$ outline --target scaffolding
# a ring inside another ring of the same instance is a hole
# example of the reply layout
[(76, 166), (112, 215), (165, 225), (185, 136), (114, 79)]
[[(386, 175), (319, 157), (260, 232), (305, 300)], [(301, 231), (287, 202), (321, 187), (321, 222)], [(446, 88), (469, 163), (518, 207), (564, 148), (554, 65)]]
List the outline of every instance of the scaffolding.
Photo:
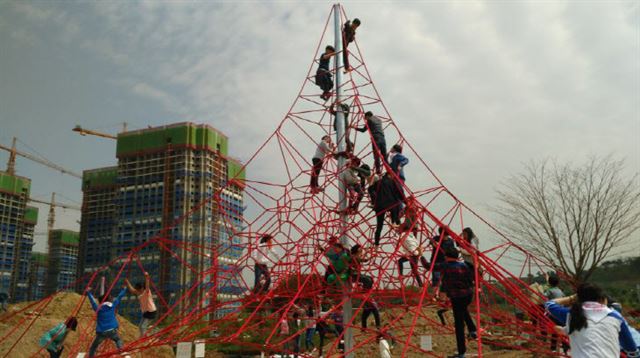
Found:
[(47, 279), (45, 287), (45, 294), (49, 295), (59, 291), (72, 290), (72, 286), (76, 280), (78, 256), (79, 238), (79, 233), (74, 231), (59, 229), (51, 230), (48, 253), (49, 262), (48, 264)]
[(28, 275), (34, 236), (34, 230), (38, 215), (38, 209), (27, 205), (31, 183), (30, 179), (10, 174), (6, 172), (0, 172), (0, 292), (8, 293), (13, 303), (28, 299)]
[(76, 288), (80, 293), (88, 284), (88, 278), (92, 273), (111, 261), (113, 255), (112, 250), (115, 225), (115, 199), (118, 192), (117, 181), (117, 166), (107, 167), (84, 171), (82, 184), (83, 198), (81, 213), (79, 252), (80, 261), (78, 261), (77, 276), (84, 279), (78, 281)]
[(45, 293), (48, 270), (48, 256), (46, 253), (32, 252), (29, 270), (29, 292), (27, 300), (32, 301), (40, 300), (45, 297)]
[[(212, 267), (225, 267), (229, 273), (222, 277), (208, 277), (177, 307), (178, 311), (208, 309), (218, 300), (238, 299), (240, 294), (240, 270), (235, 262), (241, 255), (241, 249), (228, 249), (233, 245), (240, 247), (240, 240), (229, 233), (238, 230), (229, 227), (228, 218), (238, 227), (242, 221), (242, 165), (237, 161), (227, 157), (228, 137), (210, 126), (191, 123), (179, 123), (170, 125), (120, 133), (117, 140), (117, 167), (108, 181), (113, 198), (113, 208), (109, 207), (101, 200), (104, 210), (98, 213), (95, 206), (96, 185), (83, 184), (84, 195), (81, 237), (81, 249), (87, 260), (82, 265), (86, 274), (108, 263), (111, 259), (127, 253), (133, 248), (141, 245), (161, 233), (162, 241), (176, 256), (171, 255), (159, 245), (148, 245), (139, 252), (140, 263), (150, 275), (162, 295), (170, 306), (201, 279), (200, 275), (206, 272), (217, 272)], [(95, 221), (99, 218), (112, 224), (112, 240), (102, 239), (103, 244), (110, 247), (109, 256), (96, 261), (94, 254), (97, 239), (87, 216), (92, 207)], [(139, 312), (138, 301), (131, 297), (126, 297), (119, 308), (122, 313), (132, 317)], [(218, 201), (212, 200), (230, 178), (236, 178), (238, 184)], [(130, 282), (143, 282), (142, 271), (132, 266), (127, 273)], [(188, 217), (177, 226), (171, 227), (182, 215)], [(188, 251), (182, 243), (190, 243), (195, 250)], [(225, 223), (220, 219), (221, 209), (225, 211)], [(94, 205), (88, 202), (94, 196)]]

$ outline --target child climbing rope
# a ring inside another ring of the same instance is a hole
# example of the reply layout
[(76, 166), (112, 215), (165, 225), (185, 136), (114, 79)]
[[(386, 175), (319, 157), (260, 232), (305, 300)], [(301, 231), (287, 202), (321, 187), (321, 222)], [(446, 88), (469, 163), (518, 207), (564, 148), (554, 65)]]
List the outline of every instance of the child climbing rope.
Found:
[(330, 46), (326, 46), (325, 51), (319, 58), (319, 65), (315, 77), (315, 83), (321, 88), (323, 92), (320, 97), (324, 100), (328, 100), (331, 96), (331, 92), (333, 85), (332, 74), (330, 70), (330, 61), (331, 57), (335, 55), (335, 51), (334, 47)]
[(140, 337), (144, 336), (151, 322), (156, 318), (157, 312), (150, 286), (150, 277), (148, 272), (144, 272), (144, 284), (138, 282), (135, 287), (132, 286), (128, 279), (125, 278), (125, 283), (130, 293), (136, 295), (139, 301), (142, 314), (142, 318), (139, 324), (139, 329)]
[(41, 337), (39, 342), (41, 347), (45, 348), (51, 358), (56, 358), (60, 357), (64, 348), (63, 344), (70, 330), (76, 331), (77, 321), (76, 317), (70, 317), (64, 322), (60, 323), (48, 331)]
[(313, 166), (312, 167), (310, 186), (312, 194), (315, 194), (323, 190), (323, 189), (319, 187), (318, 180), (320, 174), (323, 167), (323, 163), (328, 156), (332, 155), (335, 147), (334, 146), (329, 135), (324, 135), (317, 147), (315, 153), (312, 159)]
[(343, 60), (345, 73), (352, 71), (352, 68), (349, 63), (348, 45), (355, 40), (356, 29), (360, 26), (361, 22), (357, 17), (352, 21), (348, 20), (343, 27)]
[(364, 250), (359, 244), (355, 244), (350, 251), (350, 263), (348, 269), (351, 276), (352, 282), (356, 282), (362, 285), (365, 290), (370, 290), (373, 286), (373, 280), (370, 276), (361, 274), (362, 264), (368, 262), (369, 259), (364, 252)]
[(410, 162), (402, 153), (402, 146), (399, 144), (395, 144), (391, 149), (388, 158), (388, 162), (390, 167), (395, 174), (399, 176), (399, 177), (404, 183), (405, 177), (403, 168)]
[[(262, 236), (259, 242), (259, 246), (254, 253), (254, 258), (255, 262), (254, 269), (254, 285), (253, 292), (256, 294), (264, 293), (269, 290), (271, 281), (269, 269), (269, 265), (277, 264), (278, 259), (273, 249), (273, 237), (268, 234)], [(265, 283), (262, 283), (263, 279)]]
[(374, 164), (375, 170), (378, 175), (381, 173), (382, 165), (382, 161), (386, 161), (387, 154), (386, 147), (386, 141), (382, 121), (379, 117), (375, 116), (371, 111), (365, 113), (366, 126), (360, 127), (356, 127), (355, 129), (360, 132), (364, 132), (369, 131), (372, 141), (372, 150), (374, 158)]
[[(361, 163), (359, 159), (354, 157), (350, 161), (348, 168), (343, 173), (342, 178), (345, 184), (349, 199), (349, 205), (346, 210), (346, 214), (355, 214), (358, 210), (359, 205), (364, 195), (364, 187), (365, 179), (371, 175), (371, 171), (368, 165), (364, 164), (359, 164)], [(355, 195), (356, 199), (352, 199)]]
[(372, 178), (369, 186), (368, 191), (376, 216), (376, 226), (374, 240), (376, 246), (380, 245), (380, 238), (383, 227), (386, 213), (390, 212), (392, 224), (396, 225), (400, 225), (400, 208), (404, 200), (404, 196), (397, 182), (387, 173), (380, 179)]
[(97, 350), (101, 343), (107, 339), (114, 341), (118, 350), (123, 347), (123, 342), (118, 333), (119, 324), (116, 315), (117, 308), (121, 300), (127, 291), (127, 287), (123, 286), (113, 303), (109, 301), (109, 295), (107, 292), (101, 299), (102, 303), (98, 304), (93, 296), (91, 292), (91, 288), (87, 288), (87, 295), (93, 310), (97, 313), (96, 324), (96, 336), (91, 344), (88, 357), (94, 357)]
[[(350, 139), (350, 130), (351, 126), (349, 120), (349, 113), (350, 109), (348, 105), (344, 103), (339, 103), (339, 109), (343, 114), (344, 130), (343, 135), (345, 139), (346, 147), (346, 153), (352, 153), (353, 148), (353, 144)], [(334, 108), (336, 103), (333, 103), (329, 109), (330, 114), (334, 116), (334, 131), (338, 132), (337, 123), (337, 112)]]
[(410, 264), (412, 273), (419, 287), (423, 287), (423, 282), (418, 270), (418, 262), (419, 260), (426, 270), (429, 270), (429, 264), (422, 254), (423, 250), (418, 240), (411, 231), (405, 231), (401, 237), (401, 244), (405, 254), (398, 260), (398, 265), (400, 280), (402, 280), (404, 263), (408, 261)]
[(465, 262), (467, 262), (473, 265), (474, 264), (474, 260), (473, 256), (474, 252), (478, 249), (479, 245), (479, 240), (471, 228), (467, 227), (463, 229), (463, 230), (460, 236), (468, 245), (468, 248), (462, 247), (460, 248), (461, 254)]

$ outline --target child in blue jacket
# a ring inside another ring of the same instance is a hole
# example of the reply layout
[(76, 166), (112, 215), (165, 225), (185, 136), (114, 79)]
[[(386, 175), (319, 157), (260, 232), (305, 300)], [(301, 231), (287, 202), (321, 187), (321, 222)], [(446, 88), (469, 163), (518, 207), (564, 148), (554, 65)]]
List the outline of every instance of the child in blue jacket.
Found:
[(108, 294), (104, 295), (107, 297), (101, 297), (102, 304), (98, 304), (92, 294), (90, 287), (87, 292), (87, 295), (93, 309), (97, 313), (96, 326), (96, 336), (91, 344), (88, 357), (94, 357), (97, 350), (100, 345), (104, 340), (109, 339), (115, 342), (117, 349), (121, 349), (123, 345), (122, 339), (119, 337), (118, 332), (119, 325), (116, 316), (116, 310), (123, 296), (127, 293), (127, 289), (125, 285), (121, 290), (114, 301), (110, 303)]

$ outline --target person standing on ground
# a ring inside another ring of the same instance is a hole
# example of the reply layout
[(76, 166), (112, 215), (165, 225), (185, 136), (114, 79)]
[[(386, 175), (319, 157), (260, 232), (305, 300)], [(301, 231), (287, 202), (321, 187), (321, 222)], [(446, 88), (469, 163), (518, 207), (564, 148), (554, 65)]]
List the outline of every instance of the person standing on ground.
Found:
[(330, 68), (330, 59), (335, 55), (335, 51), (334, 47), (330, 46), (326, 46), (325, 51), (319, 58), (319, 65), (315, 77), (315, 83), (321, 88), (323, 92), (320, 97), (325, 101), (331, 97), (331, 91), (333, 87), (332, 74)]
[(320, 174), (323, 167), (323, 163), (328, 156), (332, 155), (334, 150), (334, 146), (329, 135), (324, 135), (321, 139), (320, 143), (318, 144), (314, 155), (312, 159), (312, 168), (310, 186), (312, 195), (324, 190), (318, 185), (318, 179)]
[(4, 311), (5, 312), (7, 311), (7, 307), (9, 299), (9, 297), (8, 293), (4, 291), (0, 291), (0, 310)]
[[(559, 280), (557, 276), (550, 276), (545, 273), (545, 277), (548, 285), (548, 288), (544, 291), (544, 295), (548, 301), (564, 297), (565, 295), (562, 290), (558, 286), (559, 284)], [(557, 348), (558, 335), (554, 333), (551, 337), (550, 344), (550, 349), (555, 352)], [(552, 316), (549, 317), (555, 325), (563, 325), (563, 323), (557, 320)], [(566, 343), (562, 342), (562, 347), (565, 355), (569, 348)], [(544, 304), (540, 307), (544, 310), (545, 309)], [(543, 337), (547, 334), (544, 330)]]
[(120, 350), (123, 346), (123, 342), (118, 333), (119, 324), (116, 315), (117, 308), (121, 300), (127, 291), (127, 287), (123, 285), (123, 287), (113, 302), (109, 302), (109, 295), (107, 292), (101, 299), (102, 303), (100, 304), (96, 301), (91, 292), (91, 287), (86, 292), (93, 310), (97, 313), (96, 324), (96, 336), (91, 344), (88, 357), (90, 358), (94, 357), (98, 348), (103, 341), (107, 339), (110, 339), (115, 342), (117, 349)]
[(306, 352), (313, 353), (317, 350), (316, 349), (313, 342), (313, 338), (315, 334), (316, 330), (316, 322), (318, 317), (316, 315), (317, 311), (314, 309), (313, 304), (308, 304), (305, 314), (305, 320), (304, 324), (306, 329), (305, 330), (305, 348)]
[(344, 24), (342, 34), (343, 32), (343, 54), (344, 72), (347, 73), (353, 70), (351, 66), (350, 67), (349, 60), (348, 45), (355, 40), (356, 29), (360, 26), (361, 22), (357, 17), (352, 21), (348, 21)]
[(442, 271), (442, 290), (447, 296), (451, 302), (454, 318), (455, 331), (458, 353), (448, 357), (453, 358), (463, 358), (466, 352), (465, 331), (465, 323), (469, 332), (469, 337), (473, 339), (477, 339), (477, 329), (469, 313), (468, 308), (473, 299), (474, 289), (474, 273), (470, 266), (460, 258), (458, 250), (454, 247), (448, 247), (445, 252), (446, 263)]
[(382, 334), (379, 334), (377, 338), (379, 344), (379, 348), (380, 358), (391, 358), (391, 351), (390, 346), (388, 342), (384, 337)]
[(153, 295), (151, 291), (150, 277), (148, 272), (144, 272), (144, 284), (138, 282), (135, 286), (132, 286), (128, 279), (125, 278), (125, 284), (130, 293), (136, 295), (139, 301), (142, 314), (142, 318), (138, 325), (139, 329), (140, 337), (144, 336), (150, 325), (156, 318), (157, 314), (157, 309), (153, 299)]
[(39, 342), (41, 347), (45, 348), (51, 358), (60, 358), (64, 348), (63, 343), (67, 336), (70, 330), (76, 331), (77, 321), (76, 317), (69, 317), (66, 321), (57, 325), (48, 331), (41, 337)]
[(578, 286), (576, 294), (568, 297), (557, 298), (545, 303), (546, 310), (559, 322), (564, 326), (557, 326), (558, 332), (569, 336), (571, 352), (571, 356), (575, 358), (619, 358), (621, 347), (626, 353), (628, 358), (635, 358), (640, 357), (640, 351), (634, 341), (626, 321), (618, 312), (607, 307), (607, 301), (606, 297), (600, 288), (588, 283)]
[[(270, 275), (269, 266), (277, 263), (278, 259), (275, 254), (273, 247), (273, 236), (266, 234), (261, 237), (258, 248), (255, 252), (254, 281), (254, 285), (253, 292), (257, 294), (264, 293), (269, 290), (271, 281)], [(260, 282), (264, 279), (264, 283)]]
[(381, 326), (381, 321), (379, 309), (377, 302), (370, 296), (368, 298), (364, 298), (363, 311), (362, 310), (361, 323), (362, 327), (361, 330), (367, 329), (368, 323), (367, 325), (368, 317), (372, 314), (374, 317), (375, 325), (377, 330), (380, 330)]
[(372, 143), (372, 153), (374, 157), (374, 165), (376, 174), (380, 175), (382, 168), (382, 161), (386, 162), (387, 153), (386, 146), (386, 141), (383, 127), (383, 123), (381, 119), (373, 114), (371, 111), (365, 113), (366, 126), (360, 127), (356, 127), (355, 129), (360, 132), (370, 132)]

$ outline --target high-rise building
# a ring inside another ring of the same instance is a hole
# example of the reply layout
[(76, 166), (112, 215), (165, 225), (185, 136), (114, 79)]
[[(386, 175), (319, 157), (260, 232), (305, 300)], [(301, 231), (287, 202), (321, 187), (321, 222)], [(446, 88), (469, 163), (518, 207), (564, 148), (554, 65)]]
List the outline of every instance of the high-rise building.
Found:
[(57, 229), (51, 231), (49, 240), (47, 280), (45, 287), (45, 293), (49, 295), (59, 291), (74, 289), (77, 272), (78, 251), (79, 241), (79, 233), (69, 230)]
[[(127, 272), (131, 281), (142, 281), (141, 265), (151, 275), (152, 281), (170, 306), (186, 292), (193, 288), (191, 295), (178, 304), (178, 309), (192, 310), (210, 308), (210, 296), (220, 300), (237, 299), (241, 293), (238, 282), (240, 273), (236, 263), (242, 252), (241, 239), (230, 234), (242, 224), (244, 172), (239, 162), (228, 157), (228, 138), (217, 130), (209, 126), (190, 123), (180, 123), (171, 125), (120, 133), (117, 142), (117, 168), (113, 215), (106, 209), (94, 215), (93, 220), (113, 221), (113, 236), (110, 243), (106, 235), (100, 238), (89, 230), (89, 195), (94, 193), (85, 181), (81, 241), (81, 250), (85, 256), (84, 272), (102, 266), (155, 238), (160, 243), (142, 247)], [(122, 313), (139, 311), (137, 300), (129, 296), (121, 304)], [(109, 246), (109, 256), (95, 260), (98, 254), (92, 253), (97, 241)], [(114, 277), (124, 258), (115, 261), (107, 278)], [(218, 201), (214, 196), (229, 179), (234, 179), (230, 188), (221, 192)], [(101, 205), (105, 206), (114, 190), (111, 186)], [(200, 276), (213, 271), (220, 272), (216, 277)], [(105, 226), (103, 233), (110, 232)], [(221, 270), (210, 270), (217, 266)], [(111, 175), (110, 186), (114, 181)], [(174, 226), (171, 230), (162, 229)]]
[(29, 269), (29, 293), (28, 300), (32, 301), (35, 300), (39, 300), (45, 297), (45, 287), (47, 278), (48, 256), (46, 253), (32, 252), (30, 268)]
[(8, 293), (12, 301), (17, 302), (28, 299), (28, 273), (31, 257), (35, 224), (37, 223), (38, 208), (26, 206), (30, 193), (31, 179), (9, 174), (5, 172), (0, 172), (0, 291)]
[(83, 184), (82, 185), (83, 197), (80, 231), (79, 257), (77, 274), (78, 280), (77, 290), (81, 292), (88, 284), (93, 273), (110, 262), (112, 255), (113, 240), (116, 221), (115, 206), (115, 199), (118, 192), (117, 179), (117, 166), (83, 171)]

